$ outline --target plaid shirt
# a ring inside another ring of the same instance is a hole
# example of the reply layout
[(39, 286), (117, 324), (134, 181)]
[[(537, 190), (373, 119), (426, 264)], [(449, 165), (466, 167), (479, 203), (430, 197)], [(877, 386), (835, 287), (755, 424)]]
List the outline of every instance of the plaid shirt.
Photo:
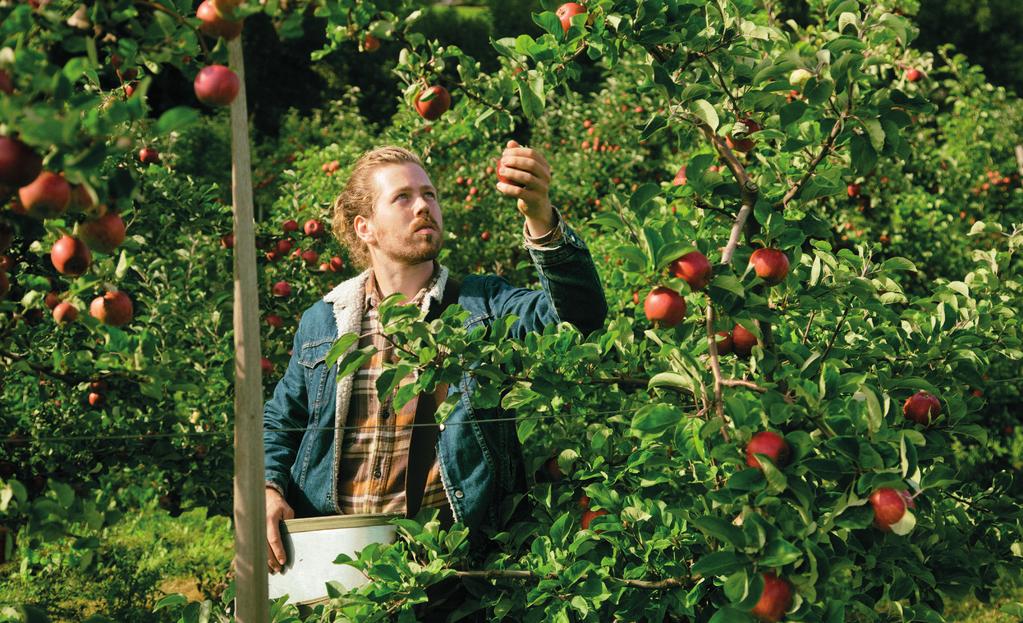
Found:
[[(393, 392), (382, 404), (377, 394), (376, 382), (383, 370), (383, 363), (395, 360), (393, 348), (383, 335), (378, 312), (380, 297), (375, 277), (371, 271), (366, 283), (364, 312), (358, 348), (373, 345), (378, 350), (355, 375), (346, 427), (350, 427), (344, 438), (338, 478), (338, 501), (343, 514), (406, 512), (405, 482), (413, 423), (415, 418), (415, 400), (396, 413), (391, 403)], [(447, 500), (440, 474), (439, 458), (435, 458), (427, 477), (421, 508), (445, 507)], [(564, 233), (560, 216), (555, 210), (555, 224), (551, 231), (541, 237), (532, 237), (524, 223), (523, 230), (526, 249), (559, 243)], [(433, 274), (429, 283), (408, 302), (422, 309), (426, 293), (434, 287), (439, 276), (440, 264), (435, 261)], [(446, 397), (447, 389), (446, 385), (437, 387), (438, 403)], [(403, 380), (399, 386), (413, 380), (411, 376)]]

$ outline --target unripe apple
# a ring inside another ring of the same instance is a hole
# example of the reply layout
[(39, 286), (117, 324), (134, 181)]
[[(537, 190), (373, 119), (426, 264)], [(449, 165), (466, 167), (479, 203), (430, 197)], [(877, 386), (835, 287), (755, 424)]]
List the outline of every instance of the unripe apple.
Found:
[(921, 71), (915, 68), (909, 68), (905, 73), (905, 78), (910, 82), (915, 82), (921, 79), (923, 75)]
[(91, 249), (105, 253), (113, 253), (124, 241), (126, 237), (126, 227), (123, 220), (117, 212), (108, 212), (103, 216), (97, 219), (85, 221), (79, 225), (79, 234), (81, 238)]
[(753, 348), (757, 343), (757, 339), (755, 335), (737, 323), (732, 331), (733, 351), (737, 356), (744, 357), (748, 357), (751, 353)]
[(673, 179), (673, 185), (678, 186), (683, 186), (687, 184), (686, 167), (684, 164), (680, 168)]
[(792, 71), (789, 77), (789, 82), (792, 86), (801, 87), (814, 76), (810, 71), (800, 68)]
[(205, 104), (215, 106), (228, 106), (238, 94), (240, 89), (240, 82), (236, 74), (226, 66), (215, 64), (201, 68), (194, 81), (194, 90), (199, 101)]
[(322, 236), (324, 233), (324, 228), (321, 222), (315, 219), (309, 219), (304, 225), (304, 232), (306, 236), (317, 238)]
[[(160, 160), (159, 152), (155, 148), (149, 147), (143, 147), (138, 154), (139, 161), (144, 164), (157, 164)], [(210, 0), (206, 0), (207, 3)]]
[(674, 276), (685, 280), (694, 291), (704, 289), (712, 279), (712, 268), (706, 257), (700, 251), (693, 251), (676, 259), (670, 264), (669, 269)]
[(749, 467), (760, 468), (761, 464), (755, 454), (765, 454), (777, 467), (782, 467), (787, 464), (791, 455), (791, 449), (784, 437), (777, 433), (769, 431), (762, 431), (753, 435), (746, 449), (746, 462)]
[(242, 32), (243, 26), (243, 20), (230, 20), (220, 16), (211, 0), (204, 0), (199, 6), (197, 10), (196, 15), (202, 22), (199, 27), (200, 31), (209, 36), (214, 38), (219, 37), (229, 40), (236, 38)]
[(792, 604), (792, 586), (786, 580), (779, 578), (772, 572), (762, 573), (764, 587), (760, 597), (751, 612), (757, 619), (766, 623), (775, 623), (781, 620)]
[(282, 222), (282, 228), (285, 233), (296, 232), (299, 228), (299, 224), (294, 219), (290, 219)]
[(584, 6), (575, 2), (569, 2), (561, 5), (556, 11), (556, 16), (558, 17), (563, 29), (563, 31), (567, 33), (571, 26), (571, 18), (576, 15), (580, 14), (584, 14), (587, 12)]
[(644, 301), (644, 311), (647, 319), (667, 328), (675, 327), (684, 317), (686, 312), (686, 301), (675, 291), (662, 285), (651, 290)]
[[(602, 509), (596, 510), (591, 510), (587, 509), (582, 516), (581, 525), (583, 529), (589, 529), (591, 522), (596, 518), (608, 514), (608, 511)], [(595, 530), (595, 532), (599, 532), (599, 530)]]
[(786, 255), (780, 250), (771, 248), (761, 248), (754, 251), (750, 258), (749, 263), (752, 265), (757, 276), (764, 280), (767, 285), (775, 285), (780, 283), (784, 280), (788, 273), (789, 267), (789, 261)]
[(52, 264), (59, 273), (69, 276), (80, 276), (87, 271), (91, 263), (91, 253), (85, 243), (79, 239), (68, 235), (64, 235), (52, 245), (50, 256)]
[(925, 426), (941, 413), (941, 405), (939, 399), (928, 392), (922, 390), (908, 397), (903, 406), (904, 416), (908, 419)]
[(78, 316), (78, 310), (69, 301), (61, 301), (52, 309), (52, 315), (56, 323), (62, 324), (75, 321)]
[(900, 492), (892, 488), (879, 488), (869, 496), (869, 501), (874, 511), (874, 525), (882, 531), (891, 531), (891, 525), (896, 523), (902, 519), (907, 509), (906, 499)]
[(373, 52), (377, 51), (380, 47), (380, 40), (373, 35), (367, 33), (364, 38), (363, 45), (365, 52)]
[(34, 150), (16, 138), (5, 136), (0, 136), (0, 184), (16, 188), (29, 184), (39, 176), (42, 171), (42, 159)]
[(427, 120), (432, 121), (437, 119), (450, 108), (451, 102), (451, 98), (449, 93), (445, 87), (438, 85), (434, 85), (418, 93), (415, 98), (415, 107), (420, 116)]
[(292, 291), (291, 286), (285, 281), (280, 281), (275, 283), (272, 287), (272, 292), (273, 296), (280, 297), (287, 297), (291, 295)]
[(90, 315), (103, 324), (120, 327), (128, 323), (133, 319), (133, 305), (130, 299), (124, 292), (114, 291), (95, 298), (90, 305)]
[(70, 186), (63, 176), (45, 170), (29, 184), (20, 188), (18, 192), (19, 199), (29, 215), (38, 218), (51, 218), (62, 214), (67, 208), (71, 199), (71, 190)]

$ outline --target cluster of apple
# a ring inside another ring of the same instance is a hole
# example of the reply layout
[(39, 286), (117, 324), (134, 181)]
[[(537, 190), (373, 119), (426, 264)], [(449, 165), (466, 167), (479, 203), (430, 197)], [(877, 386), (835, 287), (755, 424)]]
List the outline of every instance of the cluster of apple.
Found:
[(331, 160), (333, 161), (323, 163), (321, 166), (321, 170), (328, 176), (330, 176), (340, 168), (340, 164), (338, 160)]
[(1013, 174), (1012, 176), (1004, 175), (998, 171), (988, 170), (981, 178), (981, 183), (972, 189), (971, 194), (978, 195), (982, 192), (987, 192), (993, 187), (1000, 187), (1007, 190), (1014, 180), (1019, 182), (1019, 174)]
[[(215, 64), (201, 68), (193, 83), (195, 93), (200, 102), (213, 106), (226, 106), (231, 104), (240, 90), (240, 81), (236, 74), (226, 66)], [(197, 9), (196, 14), (201, 23), (199, 27), (200, 31), (208, 36), (230, 40), (239, 36), (243, 28), (244, 20), (234, 18), (234, 12), (241, 0), (204, 0)]]
[[(92, 251), (111, 254), (126, 238), (126, 227), (120, 215), (98, 202), (94, 192), (85, 184), (71, 185), (62, 174), (42, 170), (42, 160), (36, 152), (15, 137), (0, 137), (0, 194), (6, 195), (17, 189), (10, 206), (12, 212), (40, 220), (61, 217), (69, 210), (83, 212), (87, 218), (77, 225), (74, 233), (63, 233), (51, 247), (50, 259), (57, 272), (68, 277), (78, 277), (88, 271), (92, 261)], [(115, 291), (96, 298), (90, 305), (90, 314), (104, 324), (119, 326), (131, 321), (132, 311), (130, 299), (122, 292)], [(70, 301), (59, 301), (59, 296), (52, 291), (46, 300), (57, 323), (73, 322), (77, 317), (78, 311)], [(12, 262), (5, 260), (4, 269), (0, 269), (0, 296), (6, 296), (10, 287), (7, 272)], [(7, 250), (12, 242), (12, 230), (6, 225), (0, 238), (0, 252)]]
[(87, 401), (91, 407), (97, 408), (103, 405), (106, 400), (105, 393), (108, 388), (107, 382), (101, 379), (89, 383), (89, 392), (87, 396)]
[[(647, 319), (661, 327), (671, 328), (680, 323), (686, 313), (686, 303), (680, 293), (666, 286), (656, 286), (647, 296), (644, 302), (644, 309)], [(693, 291), (703, 290), (710, 282), (713, 274), (712, 268), (706, 257), (698, 251), (692, 251), (672, 261), (669, 267), (670, 272), (675, 276), (687, 282)], [(777, 285), (785, 279), (789, 270), (789, 261), (784, 252), (773, 248), (761, 248), (754, 251), (750, 258), (749, 263), (758, 277), (769, 286)], [(732, 336), (725, 336), (726, 340), (718, 342), (719, 347), (731, 348), (741, 355), (746, 345), (747, 335), (755, 345), (755, 337), (737, 324)], [(633, 298), (638, 305), (638, 292)]]

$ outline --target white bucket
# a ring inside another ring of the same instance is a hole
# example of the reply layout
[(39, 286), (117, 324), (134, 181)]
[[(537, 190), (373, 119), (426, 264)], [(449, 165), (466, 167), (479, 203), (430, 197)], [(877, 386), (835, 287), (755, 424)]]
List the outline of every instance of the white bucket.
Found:
[(364, 585), (369, 581), (360, 571), (348, 565), (334, 564), (336, 558), (341, 552), (356, 559), (357, 553), (372, 543), (393, 543), (396, 538), (396, 527), (387, 522), (402, 514), (352, 514), (285, 520), (281, 534), (287, 555), (287, 562), (282, 571), (268, 576), (269, 596), (274, 599), (288, 594), (288, 603), (309, 605), (327, 599), (326, 581), (336, 581), (348, 589)]

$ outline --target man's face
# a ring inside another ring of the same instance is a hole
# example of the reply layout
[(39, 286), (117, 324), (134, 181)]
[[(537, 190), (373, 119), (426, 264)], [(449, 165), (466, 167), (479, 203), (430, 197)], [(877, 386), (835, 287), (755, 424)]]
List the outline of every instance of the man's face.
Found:
[(381, 254), (396, 262), (412, 265), (434, 260), (438, 256), (442, 246), (443, 222), (436, 190), (426, 172), (414, 163), (402, 163), (382, 166), (376, 169), (371, 176), (376, 190), (373, 216), (369, 220), (357, 216), (355, 222), (356, 229), (371, 249), (371, 255)]

